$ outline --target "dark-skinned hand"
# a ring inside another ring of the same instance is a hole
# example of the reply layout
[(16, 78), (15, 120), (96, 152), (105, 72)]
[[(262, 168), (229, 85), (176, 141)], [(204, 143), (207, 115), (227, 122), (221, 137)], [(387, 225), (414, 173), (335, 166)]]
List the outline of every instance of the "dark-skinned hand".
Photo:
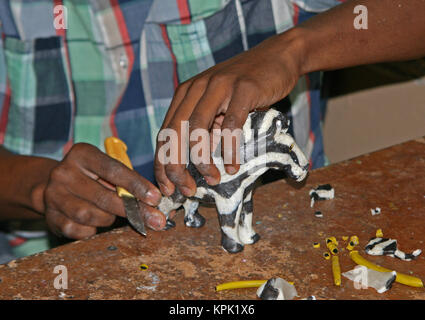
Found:
[[(209, 69), (179, 85), (175, 93), (161, 129), (172, 129), (176, 131), (179, 139), (184, 139), (191, 149), (198, 141), (187, 141), (182, 132), (181, 121), (189, 121), (189, 134), (198, 129), (203, 129), (209, 132), (213, 129), (230, 130), (241, 129), (247, 118), (249, 112), (257, 108), (268, 106), (284, 98), (294, 87), (300, 75), (298, 57), (296, 53), (298, 44), (289, 37), (284, 42), (276, 36), (263, 42), (252, 49), (234, 57)], [(158, 141), (155, 159), (155, 175), (162, 193), (166, 195), (171, 195), (177, 186), (185, 196), (193, 196), (196, 191), (196, 183), (185, 167), (185, 163), (163, 164), (159, 155), (159, 151), (162, 145), (168, 141)], [(220, 182), (220, 173), (212, 162), (210, 155), (208, 155), (209, 162), (196, 164), (196, 167), (210, 185), (214, 185)], [(226, 173), (235, 174), (239, 169), (237, 149), (235, 140), (232, 148), (222, 148), (222, 156), (232, 161), (225, 165)], [(179, 160), (184, 144), (173, 144), (171, 152), (178, 152)], [(210, 140), (204, 139), (203, 143), (211, 143), (212, 138), (210, 134)]]
[(156, 230), (162, 229), (165, 225), (166, 218), (161, 212), (154, 208), (159, 203), (161, 196), (160, 192), (154, 185), (134, 171), (129, 169), (124, 165), (113, 159), (90, 144), (78, 143), (73, 146), (62, 161), (58, 163), (51, 171), (47, 183), (39, 186), (33, 193), (34, 203), (38, 203), (36, 210), (44, 213), (48, 226), (54, 233), (75, 239), (81, 239), (96, 234), (96, 227), (106, 227), (112, 225), (117, 216), (125, 217), (124, 205), (116, 193), (115, 186), (120, 186), (126, 189), (139, 200), (140, 214), (145, 219), (146, 225)]

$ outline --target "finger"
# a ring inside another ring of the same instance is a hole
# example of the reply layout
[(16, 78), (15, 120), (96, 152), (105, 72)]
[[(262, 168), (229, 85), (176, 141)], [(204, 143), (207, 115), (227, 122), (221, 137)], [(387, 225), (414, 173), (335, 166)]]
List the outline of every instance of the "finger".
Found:
[[(211, 81), (205, 93), (199, 101), (192, 113), (192, 114), (189, 120), (190, 134), (191, 159), (199, 171), (210, 185), (217, 185), (220, 181), (220, 172), (214, 164), (212, 160), (210, 146), (211, 141), (209, 132), (215, 122), (216, 116), (226, 111), (229, 103), (229, 98), (231, 93), (224, 82)], [(202, 155), (198, 154), (201, 150)]]
[(211, 130), (210, 139), (211, 137), (210, 144), (211, 152), (214, 154), (218, 151), (216, 150), (219, 145), (221, 141), (221, 128), (224, 117), (224, 115), (220, 113), (215, 119), (212, 126)]
[(82, 225), (96, 227), (106, 227), (111, 226), (114, 222), (116, 216), (101, 209), (94, 205), (93, 203), (72, 195), (68, 195), (67, 199), (61, 201), (60, 210), (65, 216), (74, 222)]
[(158, 231), (163, 229), (165, 227), (166, 223), (166, 218), (164, 214), (157, 209), (149, 206), (142, 203), (139, 203), (140, 212), (147, 226), (154, 230)]
[(93, 145), (80, 143), (74, 146), (73, 148), (78, 145), (78, 149), (71, 156), (71, 151), (65, 160), (81, 166), (81, 167), (94, 173), (101, 178), (116, 186), (123, 187), (140, 200), (150, 205), (157, 206), (161, 198), (161, 193), (153, 184), (141, 176), (135, 171), (128, 168), (120, 162), (108, 156)]
[(71, 194), (92, 204), (109, 215), (116, 215), (125, 217), (125, 212), (122, 200), (117, 194), (115, 189), (110, 189), (108, 184), (105, 185), (101, 180), (93, 180), (80, 172), (76, 172), (73, 176), (72, 183), (67, 183), (65, 187)]
[(187, 127), (188, 123), (183, 123), (183, 121), (188, 121), (191, 115), (193, 110), (205, 91), (208, 82), (208, 78), (201, 78), (192, 82), (192, 83), (180, 105), (178, 107), (173, 117), (167, 127), (177, 133), (177, 143), (171, 146), (174, 148), (172, 150), (178, 158), (178, 162), (174, 163), (164, 164), (165, 172), (169, 180), (178, 187), (185, 196), (193, 196), (196, 191), (196, 184), (192, 177), (186, 169), (186, 164), (188, 160), (186, 157), (186, 152), (189, 147), (189, 143), (187, 135), (185, 131)]
[(61, 230), (60, 225), (63, 220), (64, 222), (65, 217), (57, 211), (50, 209), (45, 211), (45, 217), (46, 223), (52, 233), (59, 237), (64, 237), (64, 235)]
[(158, 141), (155, 153), (154, 168), (154, 172), (156, 180), (161, 191), (165, 196), (170, 196), (174, 193), (175, 189), (175, 187), (173, 183), (169, 180), (166, 174), (164, 164), (160, 155), (159, 154), (162, 147), (164, 143), (160, 141)]
[[(161, 160), (159, 155), (159, 151), (166, 142), (158, 140), (159, 134), (157, 138), (157, 143), (155, 152), (154, 169), (155, 177), (160, 189), (163, 194), (167, 196), (171, 196), (174, 192), (175, 186), (168, 178), (165, 171), (164, 165)], [(190, 87), (190, 82), (186, 82), (179, 86), (179, 87), (176, 91), (161, 127), (161, 130), (167, 127), (169, 123), (174, 116), (176, 110), (185, 96), (189, 87)]]
[(182, 194), (188, 197), (193, 196), (196, 192), (196, 184), (193, 178), (188, 171), (184, 165), (178, 165), (170, 164), (165, 166), (165, 170), (168, 178), (178, 187)]
[(176, 214), (176, 210), (172, 210), (169, 214), (169, 219), (173, 219)]
[(48, 210), (46, 214), (46, 220), (49, 227), (54, 233), (60, 236), (64, 236), (68, 238), (75, 239), (83, 239), (95, 235), (97, 231), (95, 227), (81, 225), (73, 221), (65, 216), (59, 212), (55, 210)]
[(232, 64), (236, 60), (241, 58), (235, 55), (234, 57), (220, 63), (200, 73), (194, 77), (180, 84), (176, 91), (172, 101), (163, 122), (162, 128), (168, 127), (169, 124), (174, 117), (174, 115), (180, 106), (181, 103), (186, 96), (193, 83), (200, 80), (200, 82), (208, 83), (211, 76), (218, 73), (223, 70), (225, 70), (227, 66)]
[(221, 128), (222, 132), (222, 154), (223, 156), (225, 169), (228, 174), (235, 174), (239, 169), (241, 160), (240, 157), (240, 142), (243, 137), (242, 128), (253, 105), (255, 105), (255, 99), (244, 86), (237, 86), (234, 92), (228, 108), (224, 117)]

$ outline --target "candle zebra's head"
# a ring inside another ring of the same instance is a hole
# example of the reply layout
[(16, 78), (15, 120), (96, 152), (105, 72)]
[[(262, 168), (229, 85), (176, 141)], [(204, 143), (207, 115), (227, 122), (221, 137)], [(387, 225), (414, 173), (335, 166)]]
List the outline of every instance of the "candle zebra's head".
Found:
[(295, 142), (294, 138), (288, 133), (289, 121), (282, 113), (274, 109), (270, 109), (266, 111), (258, 111), (250, 113), (246, 122), (243, 128), (244, 138), (244, 162), (246, 163), (252, 160), (262, 158), (263, 164), (272, 169), (283, 170), (288, 176), (297, 181), (302, 181), (307, 176), (309, 164), (307, 159), (302, 151)]

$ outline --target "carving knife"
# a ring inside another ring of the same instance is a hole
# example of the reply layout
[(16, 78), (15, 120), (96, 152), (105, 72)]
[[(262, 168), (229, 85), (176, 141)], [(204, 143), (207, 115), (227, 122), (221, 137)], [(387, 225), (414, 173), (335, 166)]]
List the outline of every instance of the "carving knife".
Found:
[[(132, 194), (125, 189), (121, 187), (117, 186), (116, 188), (118, 196), (122, 199), (124, 205), (127, 218), (132, 227), (140, 233), (146, 237), (146, 232), (144, 222), (142, 217), (141, 217), (139, 208), (138, 201)], [(125, 165), (133, 171), (133, 167), (127, 154), (127, 147), (125, 143), (121, 140), (115, 137), (107, 137), (104, 142), (106, 153), (111, 157), (119, 161)]]

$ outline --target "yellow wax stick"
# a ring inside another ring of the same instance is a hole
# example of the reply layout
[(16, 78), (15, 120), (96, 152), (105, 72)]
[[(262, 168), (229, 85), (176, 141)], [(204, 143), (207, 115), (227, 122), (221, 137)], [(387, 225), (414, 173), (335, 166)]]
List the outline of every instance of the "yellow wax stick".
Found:
[(246, 281), (241, 281), (229, 282), (217, 285), (216, 287), (216, 291), (219, 291), (233, 289), (244, 288), (259, 287), (266, 282), (268, 281), (266, 280), (248, 280)]
[(339, 252), (337, 247), (334, 243), (330, 242), (332, 243), (327, 243), (327, 246), (330, 252), (334, 255), (338, 254), (338, 252)]
[(334, 236), (326, 238), (326, 244), (331, 243), (335, 243), (333, 244), (338, 245), (338, 242)]
[[(241, 281), (229, 282), (217, 285), (215, 289), (218, 291), (233, 289), (246, 288), (250, 288), (259, 287), (264, 284), (268, 280), (247, 280), (245, 281)], [(293, 285), (294, 283), (292, 282), (287, 282)]]
[[(355, 250), (354, 250), (350, 252), (350, 257), (356, 264), (365, 266), (366, 267), (370, 269), (382, 272), (389, 272), (393, 271), (380, 266), (374, 264), (370, 262), (364, 258)], [(416, 277), (411, 276), (407, 275), (397, 272), (395, 281), (399, 283), (414, 287), (424, 287), (422, 280)]]
[(336, 286), (340, 286), (341, 284), (341, 272), (340, 267), (339, 260), (337, 255), (333, 255), (332, 258), (332, 269), (334, 280), (334, 282)]
[(358, 245), (359, 243), (359, 238), (356, 236), (352, 236), (351, 238), (350, 236), (350, 240), (349, 243), (346, 248), (350, 251), (354, 249), (354, 247)]

